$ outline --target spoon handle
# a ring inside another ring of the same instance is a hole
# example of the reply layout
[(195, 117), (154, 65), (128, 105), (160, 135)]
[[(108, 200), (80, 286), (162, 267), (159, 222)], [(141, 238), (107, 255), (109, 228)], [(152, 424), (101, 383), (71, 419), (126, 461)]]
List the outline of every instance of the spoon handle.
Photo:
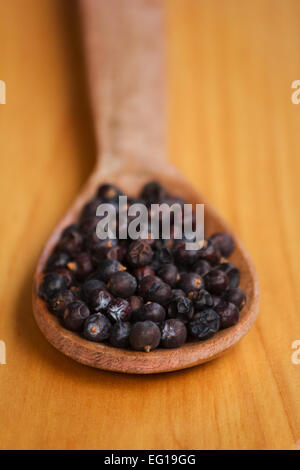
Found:
[(80, 9), (82, 17), (89, 82), (95, 123), (95, 127), (101, 161), (101, 172), (107, 167), (111, 169), (114, 164), (128, 167), (159, 167), (165, 160), (165, 135), (164, 88), (164, 21), (163, 0), (81, 0)]

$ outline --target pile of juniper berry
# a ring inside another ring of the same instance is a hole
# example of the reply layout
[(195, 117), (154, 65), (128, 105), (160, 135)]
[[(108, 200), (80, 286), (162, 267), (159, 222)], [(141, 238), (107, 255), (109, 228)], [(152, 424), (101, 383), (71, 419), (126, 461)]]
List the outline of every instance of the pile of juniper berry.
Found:
[[(202, 248), (197, 250), (186, 250), (186, 240), (171, 238), (167, 240), (147, 238), (135, 240), (99, 239), (95, 229), (100, 218), (96, 216), (96, 209), (102, 203), (113, 203), (117, 210), (119, 195), (124, 195), (120, 189), (110, 184), (103, 184), (98, 190), (97, 194), (83, 209), (77, 223), (65, 228), (53, 252), (47, 261), (39, 289), (39, 295), (46, 301), (51, 312), (58, 317), (63, 326), (82, 335), (89, 341), (106, 342), (115, 347), (148, 352), (160, 346), (166, 348), (177, 348), (188, 340), (206, 340), (222, 329), (230, 327), (238, 322), (240, 312), (246, 301), (245, 293), (238, 287), (240, 279), (239, 269), (227, 260), (234, 249), (234, 241), (228, 233), (216, 233), (206, 239)], [(150, 209), (152, 203), (179, 203), (182, 207), (185, 202), (180, 198), (171, 196), (158, 182), (149, 182), (142, 189), (138, 198), (128, 198), (128, 205), (141, 201)]]

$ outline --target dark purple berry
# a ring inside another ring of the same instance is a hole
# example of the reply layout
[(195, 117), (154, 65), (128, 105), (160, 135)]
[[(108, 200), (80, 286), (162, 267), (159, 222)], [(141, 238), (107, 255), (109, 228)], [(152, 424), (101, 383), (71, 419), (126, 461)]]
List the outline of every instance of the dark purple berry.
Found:
[(98, 274), (99, 278), (105, 282), (108, 282), (114, 273), (120, 272), (125, 270), (126, 269), (121, 263), (116, 260), (109, 259), (105, 259), (99, 263), (98, 270)]
[(202, 310), (202, 309), (210, 307), (213, 307), (214, 304), (212, 295), (207, 291), (204, 289), (199, 290), (201, 291), (194, 291), (189, 293), (188, 296), (193, 302), (196, 311)]
[(191, 272), (185, 272), (180, 274), (180, 278), (177, 284), (179, 288), (188, 293), (192, 291), (195, 291), (199, 290), (204, 287), (204, 282), (202, 278), (199, 274)]
[(106, 202), (117, 201), (118, 201), (119, 196), (123, 195), (124, 194), (120, 189), (115, 186), (111, 184), (104, 184), (99, 187), (97, 194), (98, 198), (99, 198)]
[(173, 264), (164, 264), (164, 265), (160, 267), (158, 271), (158, 275), (161, 279), (172, 287), (174, 287), (176, 283), (179, 279), (179, 276), (177, 267)]
[(186, 295), (186, 293), (181, 289), (172, 289), (172, 296), (171, 300), (174, 300), (179, 297), (185, 297)]
[(83, 243), (83, 239), (82, 236), (78, 230), (72, 226), (69, 228), (65, 229), (58, 243), (58, 247), (59, 249), (68, 253), (72, 256), (73, 256), (81, 251)]
[(51, 269), (50, 273), (56, 273), (60, 275), (64, 278), (66, 286), (69, 287), (73, 285), (74, 283), (74, 275), (67, 267), (65, 268), (59, 268)]
[(213, 309), (217, 309), (216, 308), (223, 300), (221, 299), (223, 298), (215, 295), (212, 295), (213, 304), (212, 307)]
[(114, 322), (121, 321), (128, 321), (130, 318), (132, 311), (130, 304), (127, 300), (120, 298), (115, 298), (109, 305), (107, 309), (107, 314), (110, 320)]
[(168, 307), (168, 317), (171, 318), (176, 318), (180, 320), (185, 323), (186, 323), (192, 319), (194, 312), (193, 302), (187, 297), (177, 297), (175, 300), (171, 301), (171, 302)]
[(181, 346), (186, 340), (187, 335), (187, 331), (184, 323), (177, 319), (170, 319), (165, 321), (162, 327), (161, 338), (162, 346), (166, 348), (177, 348)]
[(200, 259), (194, 263), (192, 267), (192, 271), (197, 273), (201, 276), (204, 277), (211, 269), (211, 265), (206, 261), (202, 259)]
[(70, 259), (70, 257), (67, 253), (60, 251), (55, 251), (49, 258), (46, 266), (48, 271), (49, 270), (55, 268), (64, 268)]
[(86, 238), (84, 242), (86, 248), (89, 249), (89, 244), (90, 234), (96, 234), (96, 227), (100, 219), (99, 217), (93, 216), (89, 216), (84, 218), (79, 222), (78, 227), (79, 232)]
[(138, 240), (131, 243), (128, 249), (127, 259), (131, 266), (136, 268), (150, 264), (152, 260), (153, 256), (153, 252), (151, 246), (146, 241)]
[(160, 280), (151, 284), (144, 298), (147, 301), (157, 302), (158, 303), (164, 305), (168, 304), (172, 297), (172, 291), (171, 287), (167, 284)]
[(219, 264), (216, 268), (219, 270), (223, 271), (227, 276), (229, 280), (229, 288), (234, 288), (238, 287), (240, 280), (240, 271), (234, 264), (226, 262)]
[(53, 314), (54, 314), (59, 317), (62, 316), (62, 315), (68, 304), (74, 301), (74, 293), (70, 290), (65, 290), (58, 292), (50, 301), (50, 308)]
[(188, 325), (188, 330), (191, 336), (200, 340), (204, 340), (209, 338), (215, 334), (220, 328), (220, 318), (218, 314), (214, 310), (210, 309), (206, 309), (196, 314), (193, 319)]
[(167, 192), (160, 183), (159, 183), (155, 181), (145, 184), (145, 185), (142, 189), (140, 195), (141, 198), (147, 202), (145, 203), (158, 203), (160, 202), (167, 197)]
[(229, 285), (229, 280), (226, 274), (222, 271), (215, 269), (206, 274), (206, 276), (204, 277), (206, 289), (211, 293), (216, 295), (220, 295), (225, 292)]
[(144, 305), (142, 297), (136, 296), (130, 296), (128, 300), (129, 302), (133, 313), (141, 309), (143, 306)]
[(93, 253), (94, 256), (99, 259), (104, 259), (108, 249), (112, 248), (113, 247), (117, 247), (118, 243), (119, 242), (115, 239), (109, 239), (107, 238), (103, 240), (99, 238), (96, 232), (96, 230), (91, 230), (85, 238), (85, 248)]
[(95, 199), (94, 199), (89, 202), (83, 207), (80, 218), (83, 219), (85, 219), (91, 217), (96, 217), (96, 214), (98, 206), (102, 203), (101, 199), (97, 198)]
[(171, 249), (170, 249), (166, 246), (159, 249), (154, 252), (154, 256), (151, 265), (152, 265), (154, 269), (158, 269), (161, 265), (174, 263), (173, 262), (173, 255)]
[(113, 295), (121, 297), (127, 298), (131, 296), (135, 293), (137, 286), (137, 282), (134, 276), (125, 271), (121, 271), (112, 275), (109, 282), (109, 288), (113, 294)]
[(85, 319), (83, 334), (85, 338), (91, 341), (97, 342), (101, 342), (109, 338), (111, 332), (112, 326), (109, 320), (105, 315), (101, 314), (94, 314)]
[(69, 270), (73, 272), (78, 279), (81, 279), (88, 276), (92, 271), (93, 270), (93, 266), (90, 254), (88, 253), (83, 252), (76, 256), (74, 260), (67, 263), (67, 266)]
[(67, 284), (66, 280), (64, 276), (58, 273), (49, 273), (45, 274), (42, 282), (39, 288), (39, 296), (45, 300), (48, 301), (52, 299), (59, 291), (64, 290), (67, 288)]
[(153, 276), (155, 275), (155, 271), (149, 266), (145, 266), (141, 267), (134, 269), (133, 273), (135, 277), (136, 277), (138, 281), (141, 281), (144, 277), (149, 276)]
[(217, 246), (213, 244), (210, 240), (206, 240), (204, 241), (204, 245), (199, 251), (199, 258), (204, 260), (213, 265), (219, 263), (221, 256), (221, 254)]
[(99, 290), (107, 290), (107, 287), (105, 283), (104, 282), (97, 279), (90, 279), (86, 281), (85, 281), (82, 287), (82, 296), (84, 300), (88, 301), (90, 296), (92, 292), (93, 291), (98, 289)]
[(119, 348), (127, 348), (129, 345), (129, 337), (131, 329), (131, 324), (128, 322), (118, 322), (113, 325), (110, 336), (109, 341), (112, 346)]
[(154, 322), (158, 323), (164, 320), (166, 316), (166, 312), (164, 307), (161, 305), (155, 302), (147, 302), (143, 307), (140, 312), (140, 318), (142, 321), (146, 320), (150, 320)]
[(235, 247), (233, 238), (227, 233), (214, 233), (210, 238), (210, 240), (216, 245), (219, 250), (222, 256), (227, 258), (231, 255), (234, 250)]
[(216, 310), (220, 317), (221, 321), (221, 326), (222, 328), (226, 328), (230, 327), (234, 325), (238, 322), (239, 318), (239, 310), (236, 305), (232, 303), (223, 301), (216, 308)]
[(229, 288), (225, 294), (225, 298), (227, 301), (232, 303), (237, 306), (240, 311), (244, 306), (246, 302), (246, 295), (242, 289), (238, 288)]
[(184, 241), (182, 244), (178, 245), (175, 251), (175, 259), (177, 264), (184, 266), (190, 266), (194, 264), (198, 258), (199, 256), (199, 250), (187, 250)]
[(112, 302), (113, 298), (111, 294), (106, 290), (101, 289), (98, 288), (91, 291), (88, 298), (88, 304), (92, 312), (98, 313), (99, 312), (105, 312), (111, 302)]
[(161, 335), (159, 328), (154, 322), (147, 320), (143, 322), (138, 322), (133, 325), (130, 334), (129, 339), (131, 346), (134, 350), (149, 352), (157, 347), (160, 343)]
[(83, 302), (79, 301), (75, 301), (70, 303), (69, 303), (64, 312), (62, 318), (64, 326), (68, 329), (74, 331), (81, 331), (83, 327), (86, 318), (90, 316), (90, 312), (88, 308)]
[(139, 293), (144, 299), (147, 298), (148, 294), (148, 292), (153, 283), (157, 282), (161, 282), (160, 278), (156, 277), (158, 276), (149, 275), (144, 277), (143, 278), (139, 284), (139, 288), (138, 289)]

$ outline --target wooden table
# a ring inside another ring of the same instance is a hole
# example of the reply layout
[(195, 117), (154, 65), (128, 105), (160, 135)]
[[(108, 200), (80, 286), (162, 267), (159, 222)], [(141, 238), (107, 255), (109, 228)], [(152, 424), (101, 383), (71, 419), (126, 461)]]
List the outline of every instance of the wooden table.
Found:
[(225, 356), (206, 365), (175, 373), (150, 377), (128, 376), (102, 372), (82, 366), (65, 357), (50, 346), (39, 332), (32, 315), (31, 288), (33, 270), (40, 251), (51, 230), (68, 206), (92, 169), (95, 150), (80, 48), (80, 32), (72, 3), (58, 0), (0, 0), (0, 79), (7, 83), (7, 103), (0, 106), (1, 177), (0, 191), (1, 217), (1, 296), (0, 339), (5, 341), (7, 352), (6, 365), (0, 365), (0, 448), (8, 449), (287, 449), (300, 447), (300, 365), (292, 362), (292, 343), (300, 338), (299, 286), (300, 246), (299, 238), (300, 164), (300, 107), (291, 102), (291, 82), (300, 78), (300, 2), (296, 0), (188, 0), (170, 0), (166, 3), (168, 23), (169, 157), (190, 180), (224, 215), (250, 250), (259, 272), (262, 300), (260, 315), (253, 330)]

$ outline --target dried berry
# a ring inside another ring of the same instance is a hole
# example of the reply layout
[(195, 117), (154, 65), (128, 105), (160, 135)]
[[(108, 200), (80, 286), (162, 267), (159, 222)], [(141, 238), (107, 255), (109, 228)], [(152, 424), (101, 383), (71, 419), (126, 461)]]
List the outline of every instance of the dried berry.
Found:
[(162, 327), (161, 338), (162, 346), (166, 348), (177, 348), (181, 346), (186, 340), (187, 335), (187, 331), (184, 323), (177, 319), (170, 319), (165, 321)]
[(83, 243), (83, 239), (82, 236), (78, 230), (72, 225), (73, 226), (68, 227), (64, 231), (59, 241), (58, 246), (59, 249), (66, 252), (72, 256), (80, 252), (82, 248)]
[(192, 267), (192, 271), (197, 273), (202, 277), (203, 277), (212, 269), (210, 264), (206, 261), (202, 259), (200, 259), (194, 263)]
[(159, 328), (154, 322), (148, 320), (143, 322), (138, 322), (133, 325), (130, 334), (129, 339), (131, 347), (135, 350), (149, 352), (157, 347), (160, 343), (161, 335)]
[(173, 264), (164, 264), (164, 265), (160, 267), (158, 271), (158, 275), (161, 279), (172, 287), (174, 287), (176, 283), (179, 279), (179, 276), (177, 267)]
[(118, 322), (113, 325), (110, 336), (109, 341), (112, 346), (119, 348), (127, 348), (129, 345), (129, 337), (131, 329), (131, 324), (128, 322)]
[(199, 274), (191, 272), (187, 272), (180, 274), (180, 278), (177, 284), (179, 288), (188, 293), (192, 291), (196, 291), (199, 290), (204, 287), (204, 282), (202, 278)]
[(121, 271), (112, 275), (109, 282), (109, 288), (113, 294), (113, 295), (121, 297), (127, 298), (131, 296), (135, 293), (137, 286), (137, 282), (134, 276), (125, 271)]
[(118, 188), (115, 186), (111, 184), (104, 184), (99, 187), (97, 194), (98, 198), (99, 198), (106, 202), (118, 201), (119, 196), (123, 195), (122, 191)]
[(70, 259), (70, 257), (67, 253), (60, 251), (55, 251), (49, 258), (46, 265), (48, 270), (55, 268), (64, 268), (67, 264)]
[(173, 289), (172, 292), (172, 296), (171, 300), (174, 300), (179, 297), (185, 297), (186, 295), (186, 293), (181, 289)]
[(143, 306), (144, 305), (142, 297), (138, 296), (130, 296), (128, 300), (129, 302), (133, 313), (141, 309)]
[(50, 301), (50, 308), (53, 314), (60, 317), (62, 315), (68, 304), (74, 301), (74, 295), (72, 291), (70, 290), (65, 290), (58, 292)]
[(141, 281), (138, 289), (140, 296), (144, 298), (145, 300), (148, 296), (148, 294), (149, 290), (153, 283), (162, 281), (156, 276), (148, 275), (150, 276), (145, 276)]
[(172, 318), (176, 318), (180, 320), (185, 323), (186, 323), (192, 319), (194, 312), (193, 302), (187, 297), (178, 297), (170, 303), (168, 309), (168, 317)]
[(90, 254), (88, 253), (83, 252), (79, 254), (78, 254), (73, 261), (69, 261), (67, 264), (68, 269), (74, 273), (77, 278), (81, 279), (88, 276), (93, 270), (93, 266)]
[(153, 256), (153, 252), (151, 246), (146, 241), (138, 240), (131, 243), (128, 249), (127, 259), (131, 266), (135, 267), (139, 267), (147, 265), (152, 261)]
[(159, 303), (160, 304), (165, 305), (169, 302), (172, 297), (172, 292), (171, 287), (167, 284), (160, 280), (151, 284), (144, 298), (146, 301), (150, 301)]
[(67, 288), (67, 284), (66, 280), (64, 276), (58, 273), (49, 273), (44, 275), (44, 277), (39, 289), (39, 296), (43, 298), (44, 300), (49, 301), (56, 295), (59, 291), (64, 290)]
[(68, 304), (63, 314), (62, 320), (65, 327), (70, 330), (75, 331), (81, 331), (83, 327), (86, 318), (90, 316), (90, 312), (88, 308), (83, 302), (79, 301), (75, 301)]
[(85, 240), (85, 246), (86, 250), (90, 250), (96, 258), (97, 256), (99, 260), (103, 258), (104, 260), (106, 252), (110, 248), (119, 246), (118, 245), (118, 243), (116, 239), (111, 239), (107, 238), (103, 240), (99, 238), (95, 229), (93, 229), (86, 235)]
[(229, 285), (229, 280), (227, 276), (223, 271), (215, 269), (206, 274), (206, 276), (204, 277), (206, 289), (211, 293), (217, 295), (219, 295), (225, 292)]
[(150, 320), (154, 322), (158, 323), (164, 320), (166, 316), (166, 312), (164, 307), (161, 305), (155, 302), (147, 302), (143, 307), (140, 312), (140, 320), (144, 321), (145, 320)]
[(111, 332), (112, 326), (109, 320), (105, 315), (101, 314), (95, 314), (90, 316), (85, 320), (83, 334), (85, 338), (91, 341), (97, 342), (101, 342), (109, 338)]
[(145, 266), (141, 267), (134, 269), (133, 273), (137, 280), (140, 281), (145, 277), (148, 276), (153, 276), (155, 275), (155, 271), (149, 266)]
[(204, 340), (209, 338), (215, 334), (219, 330), (220, 326), (220, 318), (218, 314), (214, 310), (210, 309), (206, 309), (194, 315), (193, 319), (188, 325), (188, 330), (191, 336), (200, 340)]
[(227, 258), (231, 255), (234, 250), (234, 241), (232, 237), (227, 233), (214, 233), (210, 238), (210, 239), (213, 243), (219, 250), (222, 256)]
[(59, 268), (51, 269), (51, 272), (50, 270), (49, 274), (52, 273), (58, 274), (62, 276), (63, 276), (66, 285), (69, 289), (74, 283), (74, 275), (67, 267), (65, 268)]
[(111, 302), (112, 302), (113, 298), (111, 294), (106, 290), (101, 289), (98, 288), (91, 291), (88, 298), (88, 304), (92, 312), (98, 313), (99, 312), (105, 312)]
[(88, 301), (90, 296), (92, 292), (93, 291), (97, 289), (100, 290), (107, 290), (107, 287), (105, 283), (104, 282), (97, 279), (93, 279), (93, 278), (84, 282), (81, 292), (82, 292), (82, 296), (84, 300)]
[(223, 301), (222, 297), (216, 296), (217, 295), (212, 295), (213, 304), (212, 307), (214, 310), (216, 306), (217, 308), (217, 304), (218, 305)]
[(206, 240), (204, 241), (204, 245), (199, 251), (199, 258), (203, 259), (204, 260), (213, 265), (219, 263), (221, 256), (221, 254), (218, 248), (215, 244), (213, 244), (211, 240)]
[(226, 263), (222, 263), (217, 266), (217, 269), (223, 271), (227, 276), (229, 280), (229, 286), (230, 288), (234, 288), (238, 287), (240, 280), (240, 272), (238, 268), (233, 264), (228, 262), (224, 262)]
[(199, 256), (199, 250), (190, 250), (186, 249), (185, 243), (183, 243), (178, 245), (175, 251), (175, 259), (177, 264), (184, 266), (190, 266), (194, 264), (198, 258)]
[(153, 259), (151, 264), (154, 269), (158, 269), (161, 265), (174, 263), (173, 262), (173, 255), (171, 250), (167, 247), (163, 247), (155, 251)]
[(99, 263), (98, 270), (98, 274), (99, 278), (105, 282), (109, 281), (113, 274), (118, 272), (123, 271), (126, 269), (121, 263), (116, 260), (109, 259), (105, 259)]
[(246, 296), (243, 290), (239, 288), (231, 288), (229, 289), (228, 289), (225, 295), (225, 299), (229, 302), (230, 302), (237, 306), (240, 311), (244, 306), (246, 301)]
[(97, 198), (96, 198), (87, 203), (83, 208), (80, 216), (81, 220), (91, 217), (96, 217), (96, 214), (98, 206), (102, 203), (101, 199)]
[(158, 182), (154, 181), (148, 183), (142, 188), (140, 196), (145, 202), (150, 203), (158, 203), (160, 202), (167, 197), (167, 191)]
[(194, 291), (189, 293), (188, 296), (193, 302), (194, 306), (196, 310), (197, 311), (201, 310), (205, 308), (212, 307), (214, 306), (213, 296), (207, 291), (204, 289), (199, 290), (201, 291)]
[(216, 308), (216, 310), (220, 317), (221, 321), (221, 326), (222, 328), (226, 328), (230, 327), (234, 325), (238, 322), (239, 318), (239, 310), (236, 305), (232, 303), (223, 301)]
[(116, 298), (110, 303), (107, 309), (107, 314), (110, 320), (114, 322), (121, 321), (128, 321), (130, 318), (132, 312), (131, 307), (128, 301), (124, 299), (120, 298)]

